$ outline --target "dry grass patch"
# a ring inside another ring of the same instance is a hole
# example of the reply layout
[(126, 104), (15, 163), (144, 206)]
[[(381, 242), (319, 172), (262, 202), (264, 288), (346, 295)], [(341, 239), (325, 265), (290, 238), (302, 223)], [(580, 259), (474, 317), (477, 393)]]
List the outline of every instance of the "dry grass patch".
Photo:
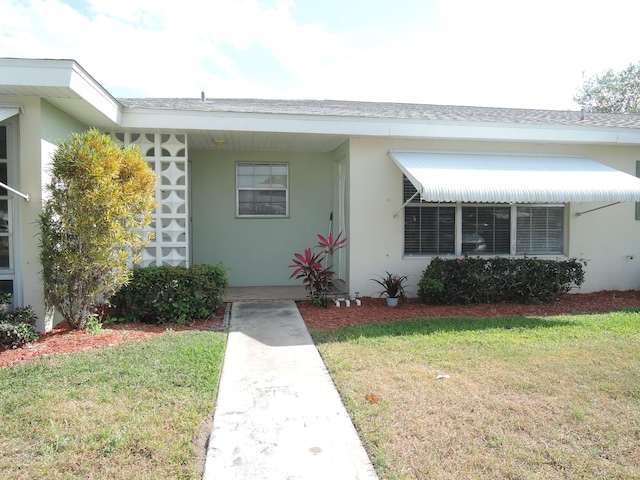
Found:
[[(636, 312), (601, 315), (556, 317), (547, 319), (516, 317), (493, 319), (423, 319), (312, 333), (381, 478), (390, 479), (487, 478), (640, 478), (640, 317)], [(365, 398), (367, 394), (376, 394), (380, 403), (372, 403)]]

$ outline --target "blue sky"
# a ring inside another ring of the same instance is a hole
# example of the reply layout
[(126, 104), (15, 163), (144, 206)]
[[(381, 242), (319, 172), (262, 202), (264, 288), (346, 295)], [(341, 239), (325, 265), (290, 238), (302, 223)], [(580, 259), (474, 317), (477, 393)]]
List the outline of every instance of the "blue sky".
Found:
[(572, 99), (583, 78), (610, 69), (621, 70), (639, 59), (636, 21), (640, 16), (640, 2), (629, 0), (384, 0), (66, 0), (0, 0), (0, 57), (51, 58), (74, 59), (115, 97), (199, 97), (201, 90), (209, 97), (330, 99), (554, 109), (579, 109)]

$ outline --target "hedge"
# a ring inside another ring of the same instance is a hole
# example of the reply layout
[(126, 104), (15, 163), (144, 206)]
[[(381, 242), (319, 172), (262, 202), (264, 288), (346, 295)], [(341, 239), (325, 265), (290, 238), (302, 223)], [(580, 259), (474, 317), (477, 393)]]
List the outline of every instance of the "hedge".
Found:
[(444, 304), (487, 303), (512, 302), (517, 303), (542, 303), (557, 299), (572, 289), (580, 286), (584, 280), (583, 262), (574, 258), (565, 260), (548, 260), (533, 258), (472, 258), (444, 259), (436, 257), (424, 272), (418, 283), (419, 297), (426, 303)]
[(175, 267), (167, 266), (134, 268), (130, 281), (115, 295), (110, 300), (113, 316), (122, 321), (139, 321), (158, 324), (171, 323), (184, 325), (193, 320), (211, 317), (222, 304), (225, 291), (228, 284), (227, 271), (221, 264), (216, 265), (196, 265), (189, 267)]

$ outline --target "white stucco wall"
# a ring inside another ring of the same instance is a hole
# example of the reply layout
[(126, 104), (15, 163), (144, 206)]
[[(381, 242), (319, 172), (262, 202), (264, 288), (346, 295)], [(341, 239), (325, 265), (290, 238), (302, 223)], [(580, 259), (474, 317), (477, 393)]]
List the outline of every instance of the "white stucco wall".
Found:
[[(409, 276), (408, 293), (415, 294), (417, 281), (429, 263), (430, 257), (403, 257), (403, 210), (394, 219), (393, 214), (402, 207), (402, 173), (387, 153), (391, 149), (417, 149), (451, 151), (531, 153), (566, 155), (582, 155), (631, 174), (635, 174), (635, 162), (640, 159), (640, 148), (615, 146), (605, 147), (592, 147), (580, 145), (530, 144), (440, 141), (422, 141), (360, 138), (351, 140), (349, 165), (350, 189), (349, 287), (351, 292), (358, 291), (363, 295), (375, 295), (379, 288), (370, 279), (387, 271)], [(575, 257), (587, 260), (585, 282), (579, 291), (584, 292), (612, 289), (640, 289), (640, 221), (635, 221), (635, 204), (627, 202), (578, 216), (574, 213), (604, 206), (600, 203), (568, 205), (566, 231), (566, 257)]]

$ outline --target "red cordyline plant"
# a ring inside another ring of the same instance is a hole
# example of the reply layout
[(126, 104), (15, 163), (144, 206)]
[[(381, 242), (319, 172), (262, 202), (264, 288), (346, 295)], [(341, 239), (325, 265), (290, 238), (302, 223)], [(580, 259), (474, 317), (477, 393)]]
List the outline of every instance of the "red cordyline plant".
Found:
[(331, 290), (332, 280), (335, 274), (331, 265), (326, 267), (322, 264), (328, 255), (333, 255), (335, 251), (345, 246), (347, 238), (342, 238), (342, 231), (334, 238), (331, 232), (327, 237), (318, 234), (319, 241), (316, 247), (322, 249), (314, 254), (311, 248), (304, 249), (304, 254), (296, 253), (294, 255), (293, 263), (289, 267), (295, 269), (289, 278), (302, 279), (302, 284), (309, 293), (314, 304), (319, 305), (326, 306), (326, 294)]
[(345, 236), (345, 238), (341, 238), (343, 232), (340, 232), (334, 240), (333, 233), (329, 233), (328, 237), (325, 238), (324, 236), (318, 234), (319, 241), (318, 246), (323, 248), (324, 253), (329, 255), (333, 255), (335, 251), (345, 246), (347, 240)]

